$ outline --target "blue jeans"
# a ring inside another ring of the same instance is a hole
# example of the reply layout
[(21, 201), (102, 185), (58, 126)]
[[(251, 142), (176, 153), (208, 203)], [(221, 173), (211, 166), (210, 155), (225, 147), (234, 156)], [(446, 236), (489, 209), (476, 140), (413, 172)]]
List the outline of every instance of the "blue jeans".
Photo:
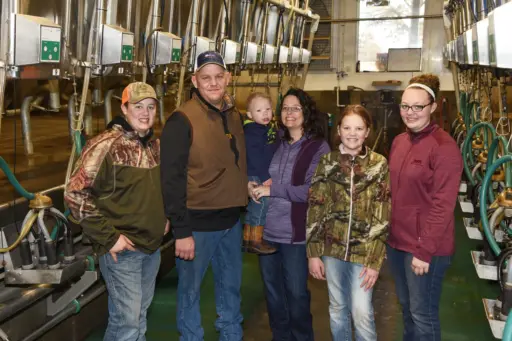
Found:
[(195, 256), (193, 260), (187, 261), (176, 258), (176, 263), (178, 272), (177, 309), (177, 326), (180, 333), (180, 341), (202, 341), (204, 337), (204, 331), (201, 325), (200, 302), (200, 293), (202, 281), (211, 261), (214, 278), (216, 308), (218, 317), (215, 323), (215, 327), (220, 333), (219, 341), (242, 341), (243, 333), (241, 325), (243, 319), (240, 310), (241, 300), (240, 291), (242, 275), (242, 255), (240, 247), (242, 236), (242, 228), (239, 220), (232, 228), (220, 231), (204, 232), (193, 232), (195, 247)]
[(439, 317), (439, 303), (441, 295), (442, 283), (446, 271), (451, 263), (451, 256), (434, 256), (431, 261), (428, 274), (420, 276), (415, 275), (411, 268), (411, 264), (413, 258), (412, 254), (387, 246), (387, 257), (395, 282), (396, 292), (403, 311), (404, 327), (403, 341), (441, 341), (441, 331)]
[(108, 307), (109, 313), (108, 326), (104, 336), (104, 341), (146, 341), (145, 333), (147, 328), (146, 314), (153, 298), (156, 278), (160, 264), (160, 249), (152, 254), (147, 254), (137, 251), (126, 250), (117, 254), (117, 264), (109, 253), (101, 256), (99, 260), (100, 269), (108, 291)]
[(278, 251), (274, 254), (259, 256), (260, 268), (264, 284), (270, 325), (273, 336), (273, 341), (314, 341), (314, 336), (312, 325), (312, 316), (310, 310), (310, 293), (307, 286), (308, 272), (308, 262), (306, 254), (306, 246), (302, 244), (285, 244), (269, 242), (269, 245), (276, 247)]
[[(247, 212), (245, 216), (245, 224), (253, 226), (264, 226), (266, 221), (266, 216), (268, 209), (268, 197), (263, 197), (259, 199), (260, 203), (256, 203), (251, 198), (247, 207)], [(249, 181), (253, 181), (261, 184), (259, 177), (255, 176), (249, 176)]]
[(331, 332), (333, 341), (345, 341), (352, 340), (352, 322), (350, 317), (352, 316), (354, 322), (356, 341), (376, 341), (377, 338), (372, 301), (373, 288), (367, 291), (360, 286), (364, 278), (358, 278), (364, 266), (356, 263), (347, 262), (331, 257), (322, 257), (325, 267), (329, 296), (329, 309)]

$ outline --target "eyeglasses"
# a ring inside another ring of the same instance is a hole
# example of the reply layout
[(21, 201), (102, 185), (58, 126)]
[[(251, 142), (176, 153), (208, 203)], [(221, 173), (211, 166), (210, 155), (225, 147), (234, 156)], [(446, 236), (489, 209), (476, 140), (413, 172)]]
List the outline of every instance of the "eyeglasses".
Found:
[(432, 104), (434, 102), (431, 102), (425, 105), (414, 105), (410, 106), (405, 104), (400, 104), (399, 106), (401, 111), (408, 112), (410, 108), (414, 112), (420, 112), (426, 107)]
[(298, 106), (294, 107), (282, 107), (281, 111), (284, 112), (286, 112), (297, 113), (302, 111), (302, 108)]

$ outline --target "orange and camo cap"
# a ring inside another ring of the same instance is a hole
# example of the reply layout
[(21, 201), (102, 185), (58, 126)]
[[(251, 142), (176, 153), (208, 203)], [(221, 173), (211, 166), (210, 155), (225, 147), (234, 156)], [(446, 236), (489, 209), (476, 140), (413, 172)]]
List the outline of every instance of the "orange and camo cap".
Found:
[(129, 103), (134, 104), (139, 102), (147, 98), (152, 98), (158, 101), (155, 91), (153, 87), (146, 83), (140, 82), (135, 82), (130, 84), (123, 90), (122, 97), (122, 105)]

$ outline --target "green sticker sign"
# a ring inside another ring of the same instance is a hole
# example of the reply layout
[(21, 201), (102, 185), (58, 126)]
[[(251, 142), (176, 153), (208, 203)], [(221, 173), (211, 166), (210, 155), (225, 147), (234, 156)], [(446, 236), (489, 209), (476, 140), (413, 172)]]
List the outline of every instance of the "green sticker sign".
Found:
[(257, 53), (256, 60), (256, 61), (258, 64), (261, 60), (261, 53), (259, 53), (261, 52)]
[(122, 59), (120, 60), (129, 62), (133, 60), (133, 46), (129, 45), (123, 45), (122, 48)]
[(180, 62), (181, 56), (181, 49), (177, 48), (173, 48), (175, 49), (172, 49), (172, 53), (171, 60), (173, 62)]
[(41, 43), (41, 61), (44, 62), (59, 62), (60, 58), (60, 42), (58, 41), (51, 41), (43, 40)]

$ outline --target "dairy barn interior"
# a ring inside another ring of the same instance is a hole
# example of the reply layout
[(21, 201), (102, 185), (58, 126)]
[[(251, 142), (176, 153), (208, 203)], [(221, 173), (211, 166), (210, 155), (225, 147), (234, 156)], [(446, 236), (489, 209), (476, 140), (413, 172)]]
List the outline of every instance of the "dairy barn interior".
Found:
[[(335, 149), (336, 121), (347, 105), (362, 104), (371, 115), (372, 127), (365, 145), (388, 159), (394, 138), (407, 130), (399, 112), (402, 95), (412, 77), (429, 72), (439, 77), (440, 89), (431, 120), (452, 137), (461, 151), (463, 170), (454, 213), (456, 250), (444, 279), (439, 307), (442, 341), (512, 339), (512, 270), (511, 253), (512, 171), (512, 112), (512, 45), (510, 40), (512, 1), (498, 0), (43, 0), (0, 0), (0, 259), (0, 341), (56, 340), (79, 341), (102, 340), (108, 322), (107, 291), (94, 250), (64, 200), (64, 189), (86, 143), (106, 130), (108, 122), (121, 113), (122, 91), (130, 82), (148, 82), (156, 91), (155, 137), (159, 137), (168, 117), (191, 97), (195, 60), (202, 52), (214, 50), (220, 53), (232, 78), (226, 90), (243, 116), (246, 112), (246, 100), (252, 92), (266, 93), (272, 98), (274, 118), (278, 122), (283, 95), (292, 87), (306, 90), (325, 116), (329, 143)], [(172, 232), (165, 236), (160, 247), (161, 261), (153, 300), (147, 315), (146, 340), (180, 340), (180, 335), (176, 321), (178, 274), (176, 269), (175, 242)], [(243, 253), (241, 305), (244, 341), (272, 340), (258, 255)], [(376, 331), (380, 341), (402, 340), (403, 318), (390, 268), (384, 263), (373, 291)], [(331, 341), (327, 282), (308, 278), (315, 340)], [(200, 302), (204, 340), (218, 340), (213, 273), (209, 269), (202, 283)]]

